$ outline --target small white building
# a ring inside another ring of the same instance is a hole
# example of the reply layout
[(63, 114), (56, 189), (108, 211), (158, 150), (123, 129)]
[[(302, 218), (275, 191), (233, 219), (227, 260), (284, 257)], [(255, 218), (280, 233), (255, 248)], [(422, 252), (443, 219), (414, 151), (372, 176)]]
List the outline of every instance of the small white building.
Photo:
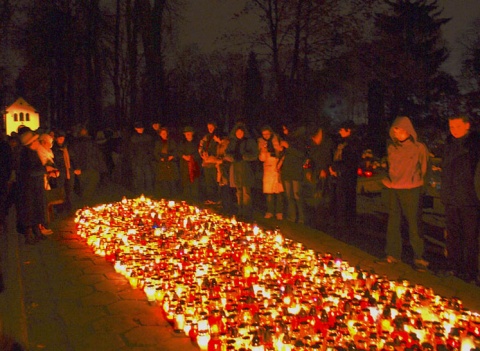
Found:
[(6, 108), (4, 116), (3, 116), (6, 133), (7, 135), (11, 135), (12, 132), (17, 132), (20, 126), (26, 126), (33, 130), (37, 130), (40, 126), (40, 117), (38, 112), (28, 103), (24, 99), (20, 97), (11, 105)]

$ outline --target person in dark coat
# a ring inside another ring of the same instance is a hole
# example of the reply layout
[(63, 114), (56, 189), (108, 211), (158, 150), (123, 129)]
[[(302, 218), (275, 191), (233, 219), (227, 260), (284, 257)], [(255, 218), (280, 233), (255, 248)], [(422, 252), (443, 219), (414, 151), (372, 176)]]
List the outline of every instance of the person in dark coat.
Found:
[(327, 223), (329, 211), (327, 206), (323, 204), (319, 205), (311, 204), (316, 201), (310, 199), (314, 196), (318, 186), (322, 182), (326, 182), (329, 175), (329, 168), (332, 164), (333, 148), (333, 144), (332, 140), (327, 133), (324, 127), (318, 126), (311, 130), (310, 137), (307, 142), (305, 154), (306, 161), (304, 165), (305, 177), (302, 187), (303, 189), (304, 210), (307, 217), (307, 224), (313, 227), (323, 229)]
[(294, 130), (290, 131), (291, 127), (285, 125), (283, 128), (284, 133), (281, 141), (281, 145), (284, 149), (284, 153), (279, 162), (279, 166), (284, 187), (287, 203), (287, 220), (293, 222), (297, 222), (301, 224), (305, 224), (305, 215), (301, 195), (301, 185), (304, 178), (303, 165), (305, 161), (305, 149), (306, 143), (305, 134), (306, 130), (305, 127), (299, 127)]
[(342, 236), (347, 235), (354, 234), (355, 230), (356, 216), (356, 201), (357, 173), (360, 157), (359, 143), (354, 134), (356, 126), (353, 121), (345, 121), (340, 125), (339, 130), (340, 139), (334, 152), (333, 162), (329, 169), (329, 172), (331, 176), (333, 189), (331, 209), (331, 218), (335, 227), (335, 232)]
[(38, 140), (39, 136), (32, 131), (27, 131), (20, 136), (20, 140), (23, 147), (20, 154), (19, 165), (17, 175), (18, 189), (17, 216), (24, 230), (25, 240), (26, 244), (34, 244), (39, 240), (46, 238), (40, 231), (40, 225), (45, 223), (46, 204), (45, 185), (45, 181), (46, 169), (37, 153), (37, 151), (41, 146)]
[(93, 198), (98, 185), (100, 181), (100, 175), (108, 170), (107, 169), (103, 155), (97, 144), (89, 135), (88, 129), (86, 127), (82, 127), (79, 133), (79, 137), (75, 139), (70, 148), (71, 161), (75, 176), (79, 178), (80, 190), (80, 195), (82, 199), (82, 205), (90, 204)]
[(177, 183), (179, 178), (177, 144), (173, 139), (169, 138), (169, 133), (167, 127), (161, 127), (158, 140), (156, 140), (154, 150), (154, 156), (156, 161), (154, 165), (154, 170), (156, 182), (155, 183), (155, 193), (157, 197), (168, 199), (173, 199), (177, 197), (178, 193)]
[(450, 275), (455, 275), (467, 281), (478, 283), (478, 256), (479, 252), (478, 243), (479, 217), (480, 203), (475, 191), (475, 172), (478, 166), (480, 158), (480, 138), (479, 134), (471, 130), (471, 125), (468, 116), (454, 116), (449, 118), (449, 127), (451, 135), (447, 138), (442, 159), (441, 170), (441, 189), (440, 193), (442, 202), (445, 206), (445, 223), (447, 235), (446, 242), (448, 269), (446, 273)]
[(129, 155), (133, 178), (133, 184), (134, 192), (138, 197), (142, 194), (151, 196), (153, 195), (154, 181), (153, 162), (154, 164), (154, 140), (152, 135), (145, 133), (143, 124), (140, 122), (136, 122), (134, 126), (135, 131), (130, 139)]
[(195, 132), (193, 128), (189, 126), (185, 127), (183, 132), (184, 136), (184, 140), (179, 144), (178, 152), (180, 165), (179, 164), (180, 180), (182, 188), (182, 195), (183, 199), (195, 203), (199, 202), (199, 180), (201, 173), (201, 158), (198, 152), (198, 143), (194, 137)]
[(57, 179), (57, 187), (64, 190), (64, 203), (62, 206), (62, 210), (69, 212), (72, 208), (73, 179), (74, 176), (73, 171), (71, 164), (71, 159), (69, 150), (66, 141), (66, 135), (65, 131), (61, 130), (57, 130), (55, 134), (55, 140), (52, 149), (54, 156), (56, 166), (59, 171), (59, 176)]
[(257, 160), (258, 156), (258, 149), (256, 141), (251, 137), (243, 123), (238, 123), (232, 130), (230, 136), (230, 142), (226, 150), (225, 160), (230, 163), (230, 186), (236, 189), (237, 205), (238, 216), (242, 219), (249, 220), (253, 219), (253, 213), (251, 189), (255, 181), (254, 174), (252, 166), (252, 162)]
[(216, 156), (217, 148), (218, 144), (215, 140), (214, 136), (218, 134), (217, 125), (214, 121), (209, 121), (207, 124), (208, 133), (203, 136), (199, 143), (198, 152), (202, 159), (203, 178), (205, 194), (205, 204), (214, 204), (218, 202), (219, 192), (219, 188), (217, 180), (217, 174), (216, 163), (212, 162), (210, 156)]

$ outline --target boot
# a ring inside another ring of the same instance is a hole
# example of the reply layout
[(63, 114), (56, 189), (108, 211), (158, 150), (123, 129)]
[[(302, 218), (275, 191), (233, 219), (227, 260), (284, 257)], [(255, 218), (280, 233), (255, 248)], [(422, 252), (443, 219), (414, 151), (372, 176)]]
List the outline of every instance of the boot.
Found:
[(33, 227), (33, 232), (36, 239), (38, 241), (47, 239), (47, 237), (41, 233), (40, 227), (37, 225)]
[(37, 241), (33, 232), (33, 231), (32, 227), (27, 227), (25, 231), (25, 244), (30, 245), (34, 245)]

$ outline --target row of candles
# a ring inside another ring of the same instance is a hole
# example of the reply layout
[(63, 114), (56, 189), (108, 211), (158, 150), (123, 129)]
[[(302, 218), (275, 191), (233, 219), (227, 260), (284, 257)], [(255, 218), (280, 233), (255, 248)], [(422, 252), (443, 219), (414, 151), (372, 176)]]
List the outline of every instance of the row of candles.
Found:
[(240, 222), (181, 202), (154, 200), (142, 196), (135, 199), (123, 199), (118, 202), (80, 209), (76, 215), (77, 234), (84, 238), (97, 254), (112, 262), (116, 271), (126, 277), (133, 288), (143, 289), (149, 302), (159, 305), (176, 333), (184, 333), (203, 350), (264, 350), (391, 350), (480, 350), (480, 314), (465, 309), (459, 299), (441, 297), (428, 288), (405, 281), (391, 281), (372, 272), (350, 266), (339, 254), (319, 253), (283, 236), (278, 229), (266, 231), (253, 223)]

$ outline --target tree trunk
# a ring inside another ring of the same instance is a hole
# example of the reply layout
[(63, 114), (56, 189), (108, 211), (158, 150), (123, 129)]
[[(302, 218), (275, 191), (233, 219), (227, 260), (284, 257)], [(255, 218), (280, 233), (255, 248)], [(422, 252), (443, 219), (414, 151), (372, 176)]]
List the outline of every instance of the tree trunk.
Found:
[(167, 0), (154, 0), (153, 8), (151, 8), (149, 0), (138, 0), (140, 7), (141, 30), (145, 56), (145, 63), (146, 67), (145, 71), (144, 98), (144, 111), (143, 118), (150, 121), (159, 118), (163, 115), (163, 107), (166, 99), (163, 54), (163, 39), (162, 34), (163, 18)]

